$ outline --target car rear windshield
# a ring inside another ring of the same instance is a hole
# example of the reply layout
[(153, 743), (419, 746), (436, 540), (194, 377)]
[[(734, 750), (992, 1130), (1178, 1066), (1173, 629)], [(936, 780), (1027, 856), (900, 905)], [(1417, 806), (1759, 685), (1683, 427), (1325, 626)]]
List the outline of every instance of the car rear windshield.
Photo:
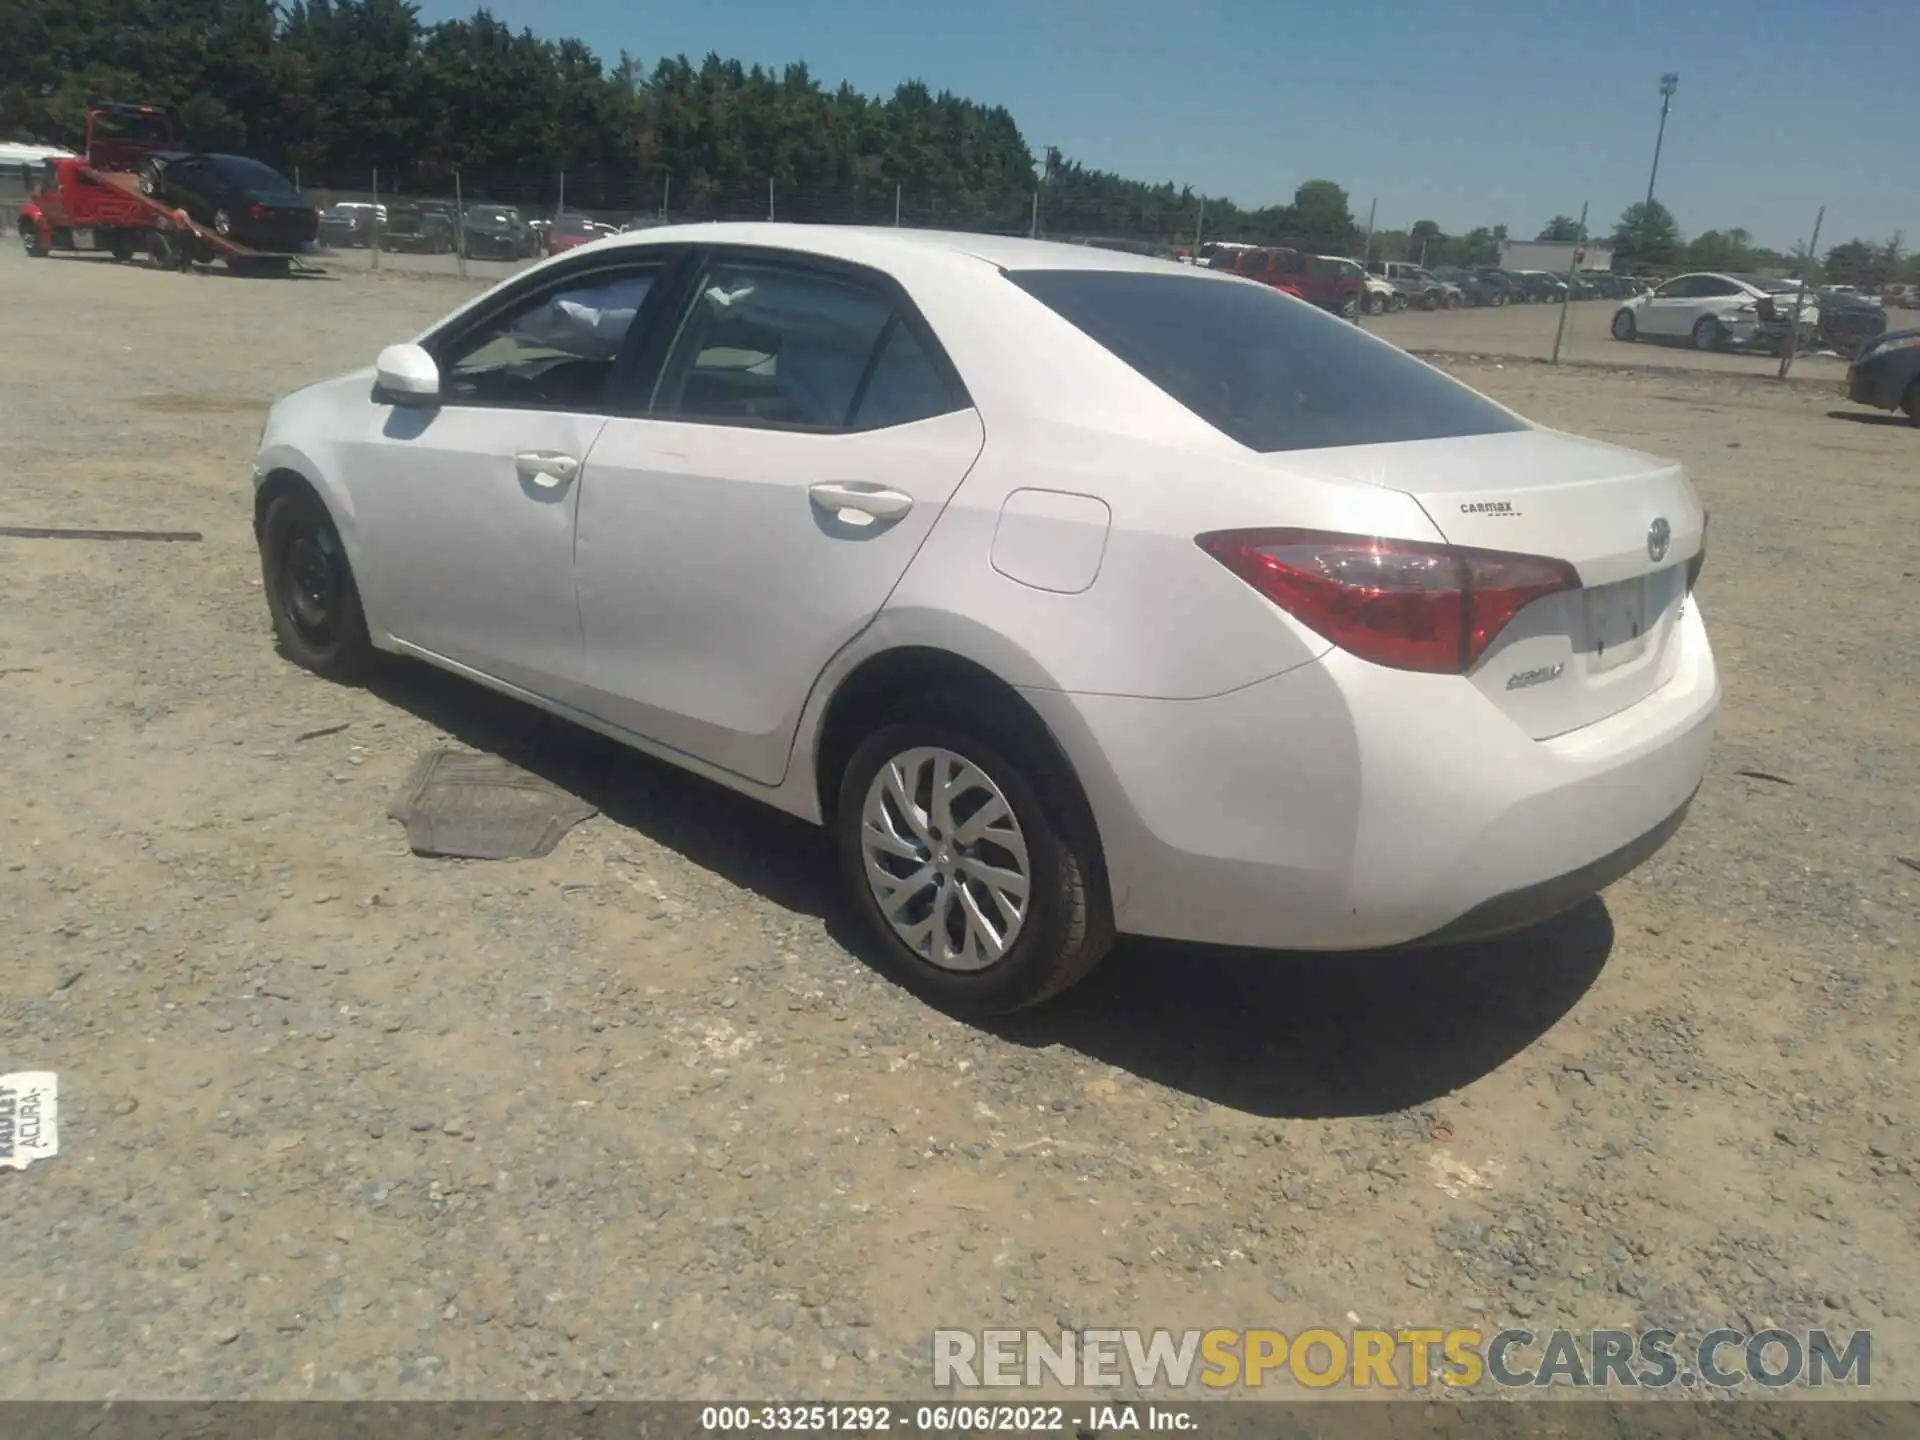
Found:
[(1526, 425), (1475, 393), (1326, 312), (1264, 286), (1193, 276), (1114, 271), (1031, 270), (1007, 272), (1010, 281), (1100, 344), (1193, 412), (1240, 444), (1262, 453), (1514, 432)]

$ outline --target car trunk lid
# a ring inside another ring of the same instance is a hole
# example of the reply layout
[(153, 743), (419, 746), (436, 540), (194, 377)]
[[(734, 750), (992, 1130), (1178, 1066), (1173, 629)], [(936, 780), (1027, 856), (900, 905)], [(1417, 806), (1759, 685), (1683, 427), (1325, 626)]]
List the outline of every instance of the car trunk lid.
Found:
[(1397, 490), (1415, 499), (1450, 545), (1544, 557), (1568, 562), (1578, 575), (1581, 587), (1536, 599), (1513, 618), (1465, 677), (1529, 734), (1543, 740), (1603, 719), (1645, 698), (1671, 678), (1679, 660), (1673, 638), (1687, 593), (1688, 563), (1702, 547), (1706, 515), (1682, 466), (1625, 449), (1538, 428), (1515, 433), (1274, 455), (1276, 469)]

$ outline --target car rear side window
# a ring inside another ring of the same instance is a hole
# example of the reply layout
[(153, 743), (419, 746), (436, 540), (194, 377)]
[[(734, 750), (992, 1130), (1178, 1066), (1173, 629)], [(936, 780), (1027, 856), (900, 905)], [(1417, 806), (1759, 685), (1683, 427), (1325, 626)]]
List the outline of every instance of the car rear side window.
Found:
[(1008, 272), (1011, 281), (1217, 429), (1251, 449), (1262, 453), (1515, 432), (1527, 426), (1476, 393), (1326, 312), (1268, 289), (1194, 276), (1114, 271), (1036, 270)]

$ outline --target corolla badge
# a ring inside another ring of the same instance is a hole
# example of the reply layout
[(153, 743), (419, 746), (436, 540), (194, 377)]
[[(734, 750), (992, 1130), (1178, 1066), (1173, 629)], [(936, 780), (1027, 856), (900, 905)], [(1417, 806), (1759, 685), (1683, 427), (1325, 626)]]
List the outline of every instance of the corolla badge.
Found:
[(1671, 540), (1671, 528), (1667, 519), (1659, 516), (1651, 523), (1647, 535), (1647, 550), (1650, 560), (1657, 563), (1662, 560), (1668, 551)]
[(1565, 666), (1564, 662), (1521, 671), (1510, 676), (1505, 685), (1507, 692), (1531, 687), (1558, 679), (1564, 671)]

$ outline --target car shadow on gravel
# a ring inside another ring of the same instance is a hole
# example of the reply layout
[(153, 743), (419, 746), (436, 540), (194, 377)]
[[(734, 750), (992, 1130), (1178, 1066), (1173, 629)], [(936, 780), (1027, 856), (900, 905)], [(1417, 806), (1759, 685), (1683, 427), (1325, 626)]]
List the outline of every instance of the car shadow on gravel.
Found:
[(1498, 940), (1451, 947), (1338, 953), (1230, 949), (1126, 939), (1093, 977), (1042, 1010), (1013, 1016), (992, 1027), (1010, 1041), (1037, 1046), (1064, 1044), (1103, 1062), (1224, 1106), (1266, 1117), (1319, 1118), (1388, 1114), (1426, 1104), (1485, 1076), (1534, 1043), (1574, 1007), (1600, 975), (1613, 946), (1613, 925), (1604, 904), (1596, 897), (1544, 925)]
[[(1420, 1106), (1485, 1076), (1533, 1043), (1573, 1008), (1601, 973), (1612, 947), (1613, 923), (1598, 898), (1526, 933), (1474, 945), (1334, 954), (1240, 950), (1125, 939), (1092, 978), (1046, 1006), (980, 1026), (1010, 1044), (1036, 1048), (1059, 1045), (1184, 1093), (1260, 1116), (1308, 1118), (1385, 1114)], [(785, 909), (822, 918), (836, 944), (871, 965), (871, 944), (841, 890), (831, 846), (820, 829), (532, 708), (421, 664), (389, 661), (379, 668), (370, 690), (476, 750), (497, 754), (596, 805), (604, 816)]]
[(1835, 410), (1827, 411), (1827, 418), (1841, 420), (1861, 425), (1903, 428), (1912, 426), (1913, 422), (1904, 415), (1896, 412)]

